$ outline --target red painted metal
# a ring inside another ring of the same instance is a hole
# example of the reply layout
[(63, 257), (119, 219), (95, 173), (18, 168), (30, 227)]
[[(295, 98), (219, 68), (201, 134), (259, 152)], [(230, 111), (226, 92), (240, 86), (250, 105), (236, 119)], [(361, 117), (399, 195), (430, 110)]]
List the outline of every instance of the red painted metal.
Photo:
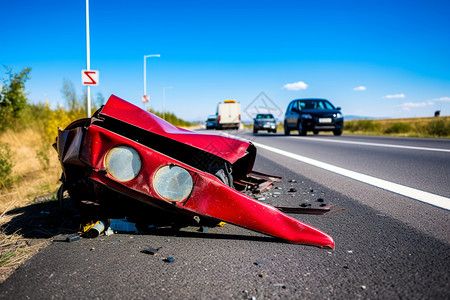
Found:
[(102, 115), (117, 119), (140, 128), (154, 133), (194, 147), (205, 151), (222, 158), (233, 164), (240, 158), (247, 154), (248, 147), (255, 147), (246, 141), (233, 138), (233, 139), (223, 136), (208, 134), (202, 134), (177, 127), (162, 119), (157, 116), (139, 108), (120, 98), (112, 95), (100, 112), (100, 116)]
[[(200, 170), (141, 144), (135, 141), (96, 124), (83, 121), (70, 126), (85, 124), (86, 129), (80, 151), (80, 159), (90, 171), (85, 173), (90, 180), (158, 208), (166, 210), (172, 210), (188, 216), (197, 216), (211, 219), (220, 220), (263, 233), (297, 244), (304, 244), (322, 247), (334, 248), (334, 241), (330, 236), (285, 214), (274, 207), (255, 200), (222, 183), (218, 178), (211, 174)], [(138, 127), (209, 152), (229, 161), (234, 162), (246, 155), (255, 155), (256, 150), (249, 154), (249, 149), (254, 146), (248, 142), (237, 140), (229, 144), (232, 139), (213, 135), (205, 135), (178, 128), (155, 116), (134, 106), (119, 98), (112, 95), (108, 102), (99, 112), (98, 117), (107, 116), (133, 125)], [(160, 168), (169, 164), (177, 165), (187, 170), (192, 175), (194, 187), (190, 195), (184, 201), (173, 203), (161, 197), (154, 188), (152, 182), (155, 172)], [(140, 172), (134, 179), (121, 183), (105, 171), (105, 157), (109, 150), (120, 145), (124, 145), (134, 148), (140, 155), (142, 166)], [(254, 156), (248, 163), (253, 166)], [(216, 143), (214, 148), (209, 147), (212, 143)], [(60, 153), (60, 159), (65, 155)], [(78, 180), (68, 180), (74, 182)]]

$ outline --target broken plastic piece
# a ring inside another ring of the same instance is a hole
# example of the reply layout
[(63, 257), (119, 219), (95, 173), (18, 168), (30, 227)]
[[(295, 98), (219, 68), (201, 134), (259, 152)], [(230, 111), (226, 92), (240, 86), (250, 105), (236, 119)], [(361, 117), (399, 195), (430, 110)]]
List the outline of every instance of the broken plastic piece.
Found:
[(112, 227), (108, 227), (108, 229), (104, 231), (105, 236), (109, 236), (114, 234), (114, 231), (110, 228)]
[(155, 255), (156, 256), (158, 251), (163, 247), (160, 247), (156, 249), (150, 246), (146, 246), (146, 248), (140, 252), (143, 253), (153, 255)]
[(175, 262), (175, 259), (172, 257), (168, 257), (164, 259), (165, 262), (169, 262), (170, 263)]
[(290, 188), (288, 192), (293, 193), (291, 192), (296, 192), (298, 191), (294, 188)]
[(303, 203), (299, 205), (302, 207), (309, 207), (312, 205), (309, 203)]
[(66, 241), (72, 243), (70, 242), (74, 242), (80, 240), (80, 235), (78, 233), (75, 233), (68, 235), (66, 239)]
[(323, 198), (319, 198), (318, 197), (317, 202), (324, 202), (324, 199)]
[(201, 226), (203, 227), (200, 227), (198, 231), (200, 232), (207, 233), (208, 232), (210, 228), (205, 226)]

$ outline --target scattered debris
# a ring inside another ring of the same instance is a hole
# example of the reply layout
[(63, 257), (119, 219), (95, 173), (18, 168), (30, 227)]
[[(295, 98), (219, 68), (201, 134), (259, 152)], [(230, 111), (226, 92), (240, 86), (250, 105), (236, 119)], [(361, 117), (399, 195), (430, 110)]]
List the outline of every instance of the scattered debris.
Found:
[(208, 232), (210, 228), (205, 226), (201, 226), (198, 231), (200, 232), (207, 233)]
[(78, 233), (74, 233), (72, 234), (71, 234), (66, 237), (66, 241), (69, 242), (74, 242), (80, 240), (80, 235)]
[(102, 221), (98, 221), (94, 223), (94, 222), (89, 223), (82, 227), (82, 232), (83, 236), (85, 236), (89, 238), (94, 238), (99, 236), (105, 229), (105, 225)]
[(110, 228), (112, 227), (108, 227), (107, 230), (104, 231), (105, 236), (109, 236), (114, 234), (114, 231)]
[(288, 192), (290, 193), (297, 192), (297, 189), (293, 188), (290, 188)]
[(324, 202), (324, 199), (323, 198), (319, 198), (318, 197), (317, 202)]
[(298, 182), (294, 179), (289, 180), (290, 183), (296, 183)]
[(110, 223), (109, 226), (110, 226), (112, 230), (120, 232), (127, 232), (138, 233), (135, 223), (129, 222), (128, 223), (127, 218), (123, 218), (125, 219), (110, 219)]
[(261, 260), (258, 260), (254, 262), (254, 265), (261, 265), (265, 264), (265, 262)]
[(331, 210), (332, 207), (336, 206), (335, 204), (333, 205), (325, 205), (327, 206), (320, 205), (320, 207), (314, 207), (309, 203), (303, 203), (298, 207), (291, 207), (277, 206), (276, 208), (283, 212), (287, 213), (308, 214), (325, 214), (336, 211), (343, 210), (343, 208), (334, 210)]
[(175, 259), (172, 257), (168, 257), (164, 259), (165, 262), (169, 262), (170, 263), (175, 262)]
[(158, 251), (163, 247), (155, 248), (152, 247), (147, 245), (145, 249), (140, 251), (142, 253), (156, 256)]

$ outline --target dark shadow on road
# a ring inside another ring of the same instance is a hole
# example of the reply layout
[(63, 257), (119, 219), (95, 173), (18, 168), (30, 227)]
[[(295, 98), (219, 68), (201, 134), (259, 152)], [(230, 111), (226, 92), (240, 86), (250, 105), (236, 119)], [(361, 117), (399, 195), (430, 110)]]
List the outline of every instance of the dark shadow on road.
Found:
[(165, 236), (170, 237), (175, 235), (178, 237), (182, 237), (204, 239), (213, 239), (228, 240), (253, 241), (275, 243), (288, 243), (285, 241), (274, 237), (266, 236), (253, 236), (249, 235), (227, 234), (216, 233), (204, 232), (197, 232), (181, 230), (176, 230), (169, 228), (155, 228), (149, 229), (146, 233), (151, 235), (160, 236)]
[[(19, 233), (25, 238), (31, 238), (44, 239), (53, 238), (57, 235), (75, 233), (80, 230), (80, 226), (86, 218), (73, 205), (69, 197), (64, 200), (64, 206), (61, 208), (58, 201), (52, 201), (36, 203), (9, 211), (7, 215), (13, 216), (11, 220), (1, 226), (1, 230), (8, 235)], [(276, 243), (287, 243), (284, 241), (275, 237), (265, 236), (252, 236), (249, 230), (250, 235), (226, 234), (207, 232), (200, 232), (200, 227), (196, 227), (191, 224), (186, 224), (186, 226), (173, 227), (173, 221), (169, 220), (154, 227), (147, 227), (152, 224), (151, 220), (141, 220), (139, 223), (139, 217), (128, 215), (128, 219), (132, 220), (136, 220), (136, 225), (140, 233), (126, 233), (129, 234), (150, 235), (161, 236), (174, 236), (201, 239), (241, 240)], [(90, 215), (88, 219), (95, 219), (95, 216)], [(65, 238), (57, 241), (66, 242)], [(119, 216), (115, 215), (110, 217), (115, 218)], [(105, 215), (100, 217), (104, 219)], [(218, 230), (214, 228), (210, 230)]]
[(79, 215), (71, 203), (70, 199), (66, 199), (64, 207), (61, 208), (58, 201), (54, 201), (39, 202), (39, 197), (37, 197), (34, 203), (25, 207), (17, 208), (7, 212), (6, 216), (12, 216), (12, 219), (8, 222), (2, 225), (0, 229), (7, 235), (11, 235), (19, 232), (24, 238), (51, 238), (59, 234), (76, 232), (79, 228)]

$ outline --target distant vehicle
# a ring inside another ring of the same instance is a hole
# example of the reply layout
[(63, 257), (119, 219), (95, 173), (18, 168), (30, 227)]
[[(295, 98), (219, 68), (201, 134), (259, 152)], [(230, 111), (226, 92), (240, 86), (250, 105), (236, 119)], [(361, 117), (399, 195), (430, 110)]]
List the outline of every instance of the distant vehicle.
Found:
[(216, 129), (217, 127), (217, 119), (216, 115), (211, 115), (210, 117), (209, 115), (206, 121), (206, 129)]
[(241, 121), (241, 113), (240, 115), (241, 109), (240, 102), (236, 102), (235, 100), (225, 100), (224, 103), (220, 102), (217, 107), (217, 113), (216, 111), (217, 121), (217, 129), (222, 129), (226, 128), (233, 129), (238, 129), (240, 125)]
[(306, 135), (308, 131), (313, 131), (314, 134), (318, 134), (321, 131), (332, 131), (334, 135), (339, 136), (341, 135), (343, 130), (344, 118), (340, 110), (340, 107), (335, 108), (327, 99), (295, 99), (290, 102), (285, 113), (284, 128), (285, 135), (289, 135), (291, 130), (298, 130), (299, 135)]
[(265, 113), (267, 114), (257, 114), (255, 118), (254, 117), (253, 128), (253, 133), (258, 133), (259, 130), (266, 130), (270, 133), (271, 132), (276, 133), (277, 130), (277, 126), (276, 121), (273, 115), (269, 113)]

